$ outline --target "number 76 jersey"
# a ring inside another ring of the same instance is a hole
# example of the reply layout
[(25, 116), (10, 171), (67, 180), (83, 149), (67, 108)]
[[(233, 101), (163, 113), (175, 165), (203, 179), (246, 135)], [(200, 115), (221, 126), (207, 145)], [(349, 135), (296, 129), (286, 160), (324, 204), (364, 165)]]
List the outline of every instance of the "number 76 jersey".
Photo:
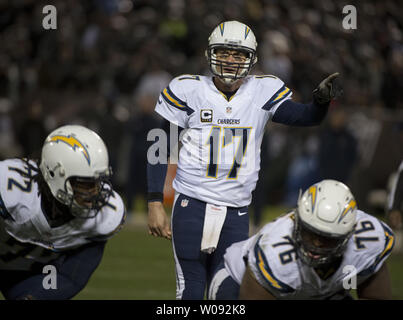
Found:
[(255, 188), (260, 167), (260, 148), (266, 124), (273, 116), (280, 104), (291, 97), (291, 92), (280, 79), (273, 76), (249, 76), (245, 78), (243, 84), (232, 97), (228, 97), (217, 89), (211, 77), (188, 75), (182, 75), (172, 80), (169, 86), (162, 91), (155, 109), (157, 113), (172, 123), (186, 129), (180, 139), (182, 143), (176, 176), (173, 182), (173, 186), (176, 191), (203, 201), (223, 206), (240, 207), (249, 205), (251, 201), (251, 193)]
[(270, 223), (266, 224), (257, 234), (245, 241), (236, 243), (228, 248), (224, 257), (226, 268), (233, 279), (240, 284), (246, 268), (245, 260), (258, 282), (267, 290), (279, 299), (336, 299), (344, 297), (354, 282), (358, 286), (378, 271), (391, 253), (394, 243), (394, 235), (388, 226), (376, 218), (358, 209), (355, 231), (349, 240), (341, 262), (338, 267), (330, 268), (326, 271), (316, 270), (304, 263), (298, 258), (296, 248), (293, 241), (294, 213), (287, 214)]

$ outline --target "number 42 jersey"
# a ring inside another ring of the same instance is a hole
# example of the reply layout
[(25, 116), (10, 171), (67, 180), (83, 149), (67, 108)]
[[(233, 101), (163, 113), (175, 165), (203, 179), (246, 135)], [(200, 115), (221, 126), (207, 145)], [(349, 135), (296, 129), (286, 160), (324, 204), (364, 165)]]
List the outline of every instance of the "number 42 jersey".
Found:
[[(217, 89), (211, 77), (190, 75), (182, 75), (172, 80), (170, 84), (163, 90), (159, 98), (155, 109), (162, 117), (184, 129), (183, 136), (179, 138), (182, 143), (176, 176), (173, 182), (173, 186), (176, 191), (203, 201), (223, 206), (240, 207), (249, 205), (251, 201), (251, 193), (255, 188), (260, 167), (260, 148), (266, 124), (273, 116), (280, 104), (290, 98), (292, 93), (281, 80), (273, 76), (249, 76), (245, 78), (243, 84), (232, 97), (228, 97)], [(171, 161), (174, 156), (171, 149)]]

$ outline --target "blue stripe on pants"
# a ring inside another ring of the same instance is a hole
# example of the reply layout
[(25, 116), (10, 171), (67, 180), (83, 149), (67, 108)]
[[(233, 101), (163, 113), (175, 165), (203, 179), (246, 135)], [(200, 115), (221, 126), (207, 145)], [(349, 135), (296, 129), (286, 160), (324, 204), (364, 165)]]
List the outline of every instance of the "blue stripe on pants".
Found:
[(239, 298), (240, 285), (233, 279), (225, 268), (224, 263), (224, 259), (220, 264), (217, 271), (214, 276), (209, 291), (209, 299), (220, 300), (238, 300)]

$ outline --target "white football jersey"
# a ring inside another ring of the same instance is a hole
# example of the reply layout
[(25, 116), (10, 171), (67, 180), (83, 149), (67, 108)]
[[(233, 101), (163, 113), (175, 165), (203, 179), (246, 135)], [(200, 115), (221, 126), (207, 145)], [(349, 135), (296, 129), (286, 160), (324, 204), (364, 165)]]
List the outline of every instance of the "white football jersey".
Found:
[(287, 214), (266, 225), (255, 235), (247, 240), (234, 244), (228, 248), (224, 257), (226, 269), (235, 281), (240, 285), (246, 268), (246, 261), (258, 282), (278, 299), (333, 299), (342, 298), (346, 293), (342, 283), (353, 284), (352, 278), (355, 274), (357, 287), (369, 277), (378, 271), (391, 252), (394, 244), (394, 235), (388, 226), (376, 218), (359, 210), (358, 209), (356, 230), (347, 245), (341, 264), (337, 270), (329, 270), (328, 274), (319, 275), (316, 270), (302, 262), (297, 256), (296, 250), (291, 240), (294, 224), (294, 213)]
[(162, 117), (179, 126), (186, 129), (181, 140), (182, 146), (179, 156), (178, 166), (173, 186), (176, 191), (203, 201), (217, 205), (240, 207), (249, 205), (251, 201), (251, 193), (255, 188), (260, 167), (260, 148), (267, 121), (272, 118), (280, 104), (291, 97), (291, 90), (285, 86), (281, 80), (273, 76), (249, 76), (245, 78), (244, 82), (234, 95), (229, 99), (215, 87), (212, 77), (189, 75), (182, 75), (172, 80), (167, 88), (163, 90), (159, 98), (155, 109)]
[[(94, 218), (84, 219), (75, 218), (57, 227), (51, 227), (41, 208), (41, 199), (38, 193), (38, 185), (28, 178), (33, 172), (21, 159), (10, 159), (0, 162), (0, 239), (3, 244), (0, 250), (0, 270), (5, 268), (22, 269), (29, 267), (29, 263), (17, 260), (21, 255), (30, 258), (32, 262), (45, 260), (53, 256), (51, 252), (60, 252), (69, 249), (73, 249), (96, 240), (104, 240), (119, 231), (125, 220), (125, 209), (122, 200), (115, 191), (110, 198), (108, 204), (103, 207)], [(32, 160), (31, 165), (38, 167)]]

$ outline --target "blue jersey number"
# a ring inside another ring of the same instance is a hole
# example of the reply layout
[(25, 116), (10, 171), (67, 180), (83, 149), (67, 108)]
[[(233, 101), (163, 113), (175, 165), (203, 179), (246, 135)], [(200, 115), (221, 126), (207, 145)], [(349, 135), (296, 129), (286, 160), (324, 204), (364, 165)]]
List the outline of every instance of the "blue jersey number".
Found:
[(209, 137), (207, 143), (209, 146), (209, 162), (207, 166), (207, 172), (206, 176), (212, 178), (216, 178), (219, 164), (220, 141), (222, 141), (222, 148), (223, 148), (229, 145), (234, 141), (234, 137), (240, 137), (236, 150), (232, 166), (227, 176), (227, 179), (236, 179), (238, 174), (238, 168), (240, 167), (247, 149), (248, 141), (250, 136), (250, 132), (252, 128), (229, 128), (225, 127), (223, 131), (223, 137), (221, 137), (221, 127), (217, 126), (213, 126)]
[(293, 242), (289, 236), (284, 236), (285, 241), (276, 243), (271, 246), (274, 247), (281, 246), (288, 245), (286, 246), (291, 246), (291, 249), (285, 251), (280, 253), (279, 256), (280, 260), (283, 265), (292, 262), (296, 257), (297, 253), (295, 248)]
[(364, 243), (370, 241), (370, 242), (379, 241), (379, 237), (373, 237), (357, 236), (357, 234), (361, 234), (370, 231), (375, 230), (375, 228), (371, 221), (365, 220), (367, 221), (361, 221), (360, 224), (360, 228), (355, 231), (354, 234), (354, 239), (357, 249), (365, 249), (366, 247)]
[(29, 193), (32, 189), (32, 177), (31, 179), (32, 172), (31, 168), (28, 167), (24, 167), (25, 171), (19, 168), (13, 167), (8, 167), (9, 171), (14, 171), (20, 174), (23, 179), (21, 183), (12, 178), (8, 179), (7, 189), (12, 191), (14, 186), (21, 190), (21, 191)]

